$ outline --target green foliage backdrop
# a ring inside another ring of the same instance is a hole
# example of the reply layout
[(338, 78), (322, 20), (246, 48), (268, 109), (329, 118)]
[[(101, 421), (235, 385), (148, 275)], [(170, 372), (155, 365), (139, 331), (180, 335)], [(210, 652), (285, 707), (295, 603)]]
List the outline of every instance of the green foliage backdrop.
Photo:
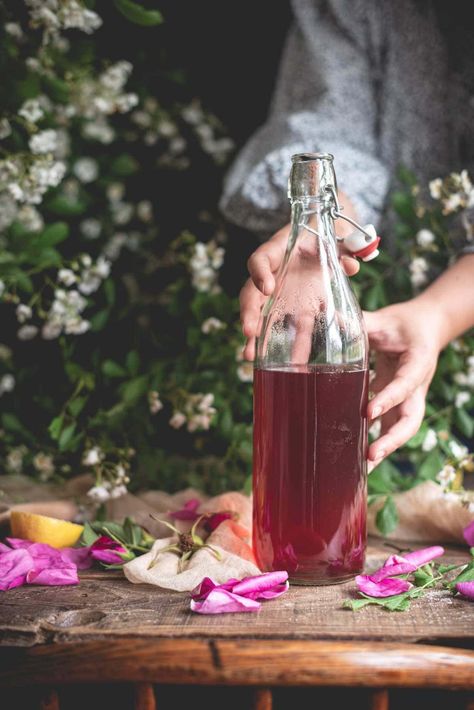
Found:
[[(166, 54), (156, 50), (166, 29), (166, 16), (128, 0), (96, 5), (75, 0), (1, 0), (0, 5), (0, 63), (4, 81), (0, 89), (0, 278), (2, 331), (0, 341), (1, 458), (3, 471), (32, 475), (44, 480), (66, 477), (92, 468), (98, 480), (90, 495), (98, 501), (123, 492), (125, 485), (152, 485), (174, 490), (190, 483), (214, 492), (244, 485), (251, 470), (251, 367), (240, 359), (241, 340), (236, 299), (220, 277), (226, 249), (226, 227), (216, 209), (221, 180), (234, 146), (217, 117), (199, 102), (182, 73), (167, 65)], [(429, 200), (412, 175), (401, 173), (402, 187), (392, 198), (397, 216), (397, 251), (363, 267), (353, 286), (368, 310), (408, 298), (447, 265), (454, 254), (454, 233), (473, 238), (468, 216), (474, 193), (466, 173), (433, 182)], [(474, 432), (472, 412), (474, 384), (473, 339), (466, 336), (446, 349), (430, 392), (426, 419), (418, 435), (371, 476), (372, 494), (385, 496), (418, 480), (440, 477), (447, 490), (456, 484), (446, 466), (467, 469), (471, 464), (464, 445)], [(104, 56), (101, 35), (124, 27), (139, 47), (132, 61)], [(390, 496), (378, 521), (385, 530), (394, 525)], [(417, 477), (401, 475), (411, 469)]]

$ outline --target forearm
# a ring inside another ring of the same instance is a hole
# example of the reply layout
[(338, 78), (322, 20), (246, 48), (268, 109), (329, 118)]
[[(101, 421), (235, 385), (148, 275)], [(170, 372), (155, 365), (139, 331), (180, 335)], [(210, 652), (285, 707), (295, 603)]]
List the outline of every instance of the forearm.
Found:
[(433, 335), (438, 339), (440, 349), (444, 348), (450, 341), (474, 326), (474, 254), (467, 254), (459, 259), (456, 263), (447, 270), (421, 294), (410, 302), (425, 311), (429, 320), (434, 320), (435, 328)]

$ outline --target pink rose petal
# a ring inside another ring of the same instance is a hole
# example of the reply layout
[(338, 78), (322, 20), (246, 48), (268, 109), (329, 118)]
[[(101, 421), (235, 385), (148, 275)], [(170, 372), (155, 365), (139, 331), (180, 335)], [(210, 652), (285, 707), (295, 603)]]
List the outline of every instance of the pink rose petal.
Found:
[(466, 542), (470, 547), (474, 547), (474, 520), (466, 526), (463, 531), (463, 535)]
[(0, 542), (0, 555), (6, 552), (10, 552), (12, 548), (11, 548), (4, 544)]
[(93, 563), (93, 559), (90, 553), (90, 547), (81, 547), (79, 548), (62, 548), (60, 551), (62, 557), (65, 561), (69, 561), (76, 565), (77, 568), (81, 570), (90, 568)]
[(33, 568), (34, 563), (32, 558), (28, 551), (23, 549), (13, 549), (8, 552), (3, 552), (0, 556), (0, 590), (5, 591), (23, 585), (25, 582), (27, 573)]
[(173, 518), (179, 520), (188, 520), (192, 521), (196, 520), (199, 516), (196, 511), (202, 502), (198, 499), (191, 499), (185, 503), (182, 509), (168, 513)]
[(26, 584), (53, 586), (74, 585), (79, 583), (79, 579), (77, 573), (77, 568), (74, 564), (61, 561), (60, 565), (58, 566), (30, 570), (27, 574), (26, 579)]
[(100, 536), (90, 547), (90, 554), (93, 559), (100, 561), (106, 564), (121, 564), (125, 561), (121, 555), (127, 555), (127, 549), (107, 536)]
[(234, 586), (232, 591), (236, 594), (242, 595), (252, 599), (264, 598), (268, 599), (278, 597), (288, 589), (288, 571), (275, 571), (256, 576), (246, 578), (239, 582)]
[(221, 511), (223, 512), (212, 513), (204, 522), (204, 527), (207, 532), (211, 533), (223, 522), (230, 519), (235, 520), (238, 518), (237, 514), (231, 511)]
[(424, 548), (408, 553), (403, 556), (405, 560), (415, 565), (417, 568), (423, 566), (431, 561), (436, 558), (442, 556), (445, 552), (444, 548), (440, 546), (433, 546)]
[(474, 601), (474, 581), (468, 581), (466, 582), (461, 582), (456, 585), (456, 591), (469, 599)]
[(362, 575), (356, 577), (356, 583), (359, 590), (360, 591), (369, 596), (376, 597), (386, 597), (396, 595), (407, 591), (414, 586), (406, 580), (385, 578), (375, 583), (370, 576)]
[(6, 537), (6, 540), (12, 549), (28, 549), (32, 545), (36, 543), (31, 542), (33, 541), (17, 538)]
[(412, 563), (408, 561), (404, 558), (397, 555), (392, 555), (387, 559), (382, 567), (370, 575), (370, 579), (374, 582), (377, 583), (389, 577), (405, 574), (415, 571), (417, 567)]
[(211, 579), (207, 577), (202, 580), (202, 581), (191, 593), (192, 598), (196, 600), (202, 600), (206, 598), (213, 589), (217, 588), (232, 591), (233, 587), (237, 584), (239, 580), (235, 579), (230, 579), (226, 582), (222, 584), (218, 585)]
[(202, 614), (213, 614), (243, 612), (254, 612), (259, 610), (261, 606), (259, 602), (245, 597), (234, 594), (227, 590), (216, 587), (207, 596), (204, 600), (200, 601), (192, 599), (190, 603), (190, 607), (192, 611)]

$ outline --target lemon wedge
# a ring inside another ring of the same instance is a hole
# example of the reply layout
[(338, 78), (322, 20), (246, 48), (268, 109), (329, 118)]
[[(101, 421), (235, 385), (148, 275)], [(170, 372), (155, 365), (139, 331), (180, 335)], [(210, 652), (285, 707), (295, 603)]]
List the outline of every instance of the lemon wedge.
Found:
[(84, 529), (82, 525), (63, 520), (26, 512), (18, 511), (12, 511), (10, 515), (10, 521), (12, 536), (28, 540), (39, 543), (45, 543), (55, 548), (61, 548), (73, 546), (79, 539)]

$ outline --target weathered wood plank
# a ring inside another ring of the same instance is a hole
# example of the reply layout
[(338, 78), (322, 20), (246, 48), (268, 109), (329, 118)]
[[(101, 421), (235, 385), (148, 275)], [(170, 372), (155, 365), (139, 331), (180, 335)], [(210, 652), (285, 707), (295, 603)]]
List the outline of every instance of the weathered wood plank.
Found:
[[(324, 587), (291, 587), (289, 592), (274, 602), (264, 602), (260, 613), (217, 616), (203, 616), (190, 612), (188, 595), (171, 592), (148, 585), (132, 585), (118, 572), (96, 570), (81, 573), (81, 583), (76, 587), (44, 587), (26, 586), (3, 593), (0, 606), (0, 646), (31, 646), (44, 643), (79, 642), (135, 636), (150, 639), (171, 637), (246, 638), (363, 640), (435, 642), (474, 647), (474, 605), (460, 598), (455, 598), (446, 590), (430, 591), (423, 599), (413, 602), (411, 611), (402, 613), (389, 613), (377, 607), (368, 607), (355, 613), (342, 608), (343, 600), (354, 594), (355, 583)], [(378, 545), (369, 549), (368, 568), (376, 568), (391, 551)], [(469, 559), (468, 553), (460, 548), (450, 550), (445, 561), (461, 564)]]
[(101, 682), (118, 682), (173, 683), (204, 685), (273, 686), (323, 686), (385, 688), (389, 687), (418, 688), (423, 687), (474, 690), (474, 651), (425, 645), (367, 642), (248, 640), (175, 639), (117, 639), (112, 643), (101, 641), (73, 644), (69, 643), (37, 646), (29, 649), (0, 649), (0, 685), (82, 683), (96, 681), (99, 671)]

